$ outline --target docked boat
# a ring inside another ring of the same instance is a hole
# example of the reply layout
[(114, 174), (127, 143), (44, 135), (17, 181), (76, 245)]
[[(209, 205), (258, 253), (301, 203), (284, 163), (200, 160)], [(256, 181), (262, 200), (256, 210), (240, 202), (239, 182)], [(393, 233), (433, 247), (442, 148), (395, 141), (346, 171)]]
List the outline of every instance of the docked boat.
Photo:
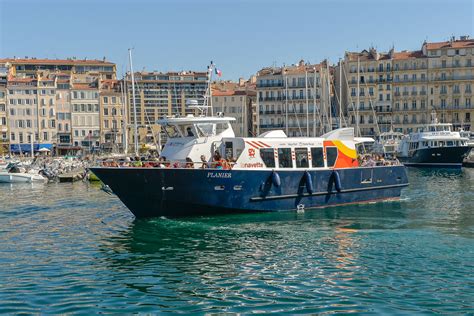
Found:
[(432, 123), (419, 128), (417, 132), (411, 133), (403, 138), (400, 142), (397, 154), (398, 159), (404, 164), (408, 166), (429, 167), (443, 167), (460, 168), (465, 157), (470, 149), (467, 138), (461, 137), (460, 133), (452, 130), (452, 124), (446, 123), (439, 123), (436, 118), (436, 114), (432, 112)]
[(13, 166), (8, 169), (0, 172), (0, 183), (24, 183), (41, 182), (45, 182), (47, 179), (35, 171), (27, 172), (21, 168), (17, 166)]
[(188, 116), (163, 118), (158, 122), (169, 137), (161, 154), (164, 163), (155, 167), (98, 167), (90, 168), (120, 199), (136, 217), (173, 216), (183, 216), (210, 213), (297, 210), (399, 198), (403, 187), (408, 185), (405, 167), (401, 164), (366, 167), (360, 165), (355, 145), (367, 139), (356, 139), (352, 128), (338, 129), (316, 138), (288, 138), (283, 131), (270, 131), (255, 138), (235, 137), (230, 123), (234, 118), (224, 117)]
[(396, 155), (397, 150), (400, 142), (404, 135), (404, 134), (390, 130), (391, 131), (381, 133), (378, 137), (373, 146), (374, 152), (388, 156)]

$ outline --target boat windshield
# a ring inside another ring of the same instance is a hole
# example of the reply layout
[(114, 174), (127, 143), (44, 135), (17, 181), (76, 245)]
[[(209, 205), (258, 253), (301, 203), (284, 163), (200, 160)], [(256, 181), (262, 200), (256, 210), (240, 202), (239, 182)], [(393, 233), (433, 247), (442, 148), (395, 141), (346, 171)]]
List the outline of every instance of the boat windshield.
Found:
[(166, 133), (169, 138), (176, 138), (181, 136), (178, 129), (175, 125), (166, 125), (164, 128), (165, 133)]
[(195, 125), (198, 132), (201, 137), (212, 136), (213, 136), (216, 134), (215, 129), (215, 124), (211, 123), (200, 123)]

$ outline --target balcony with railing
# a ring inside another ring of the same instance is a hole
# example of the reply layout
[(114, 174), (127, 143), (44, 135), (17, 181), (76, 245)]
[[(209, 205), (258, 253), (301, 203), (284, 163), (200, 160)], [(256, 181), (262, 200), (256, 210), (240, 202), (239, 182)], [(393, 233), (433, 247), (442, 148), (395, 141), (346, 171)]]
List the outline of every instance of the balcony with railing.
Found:
[(262, 124), (261, 123), (260, 128), (270, 128), (268, 129), (282, 128), (286, 126), (282, 123), (279, 123), (275, 124)]
[(282, 87), (285, 85), (282, 83), (257, 83), (257, 88), (273, 88)]
[(474, 79), (474, 75), (447, 75), (445, 76), (437, 76), (433, 78), (433, 81), (444, 81), (461, 80), (472, 80)]

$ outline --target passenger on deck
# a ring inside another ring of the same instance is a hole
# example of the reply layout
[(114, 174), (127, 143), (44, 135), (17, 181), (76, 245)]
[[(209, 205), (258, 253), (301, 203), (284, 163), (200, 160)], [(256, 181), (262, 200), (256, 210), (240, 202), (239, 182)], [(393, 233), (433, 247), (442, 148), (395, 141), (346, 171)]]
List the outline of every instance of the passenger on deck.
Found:
[(135, 167), (142, 167), (142, 163), (139, 156), (135, 157), (135, 158), (132, 164), (134, 168)]
[(202, 163), (201, 167), (202, 169), (206, 169), (209, 168), (209, 165), (206, 159), (205, 155), (201, 155), (200, 157), (201, 161), (201, 165)]
[(193, 137), (194, 136), (194, 132), (193, 134), (191, 127), (187, 127), (186, 131), (187, 129), (187, 136), (189, 137)]
[(213, 156), (213, 160), (212, 165), (211, 163), (212, 168), (221, 169), (223, 169), (222, 160), (222, 158), (219, 152), (217, 151), (215, 151)]
[(222, 168), (225, 170), (230, 170), (232, 169), (230, 161), (230, 159), (221, 159), (222, 163)]
[(166, 157), (164, 156), (160, 156), (159, 161), (159, 166), (162, 168), (166, 168), (170, 167), (170, 163), (168, 162), (167, 161)]
[(186, 158), (185, 168), (194, 168), (194, 164), (191, 158), (189, 157)]

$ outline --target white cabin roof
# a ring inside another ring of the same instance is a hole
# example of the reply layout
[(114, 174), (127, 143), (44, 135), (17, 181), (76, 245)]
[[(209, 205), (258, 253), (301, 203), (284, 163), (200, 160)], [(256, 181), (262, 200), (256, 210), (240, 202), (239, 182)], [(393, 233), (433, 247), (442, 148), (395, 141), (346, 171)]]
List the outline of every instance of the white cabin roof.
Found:
[(287, 138), (287, 136), (284, 131), (280, 130), (271, 130), (273, 131), (268, 131), (261, 134), (257, 137), (268, 138)]
[(165, 125), (169, 124), (180, 125), (192, 124), (201, 123), (213, 123), (228, 122), (235, 121), (236, 119), (232, 117), (220, 117), (200, 116), (196, 117), (192, 115), (187, 115), (189, 116), (181, 117), (167, 117), (160, 119), (159, 119), (155, 122), (160, 125)]
[(354, 140), (354, 128), (350, 127), (351, 128), (341, 128), (334, 130), (331, 131), (319, 137), (326, 139), (327, 140)]

